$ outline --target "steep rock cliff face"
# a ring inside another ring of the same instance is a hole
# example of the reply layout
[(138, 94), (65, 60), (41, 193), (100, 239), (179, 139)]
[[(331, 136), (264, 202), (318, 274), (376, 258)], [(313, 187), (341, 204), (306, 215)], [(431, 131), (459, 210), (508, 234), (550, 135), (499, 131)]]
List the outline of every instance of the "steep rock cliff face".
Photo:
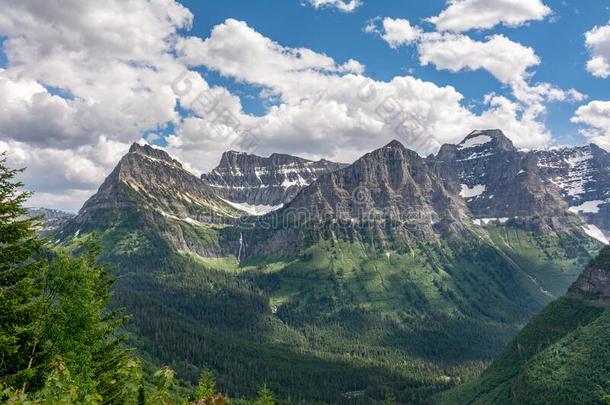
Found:
[(570, 147), (531, 152), (538, 158), (538, 167), (543, 176), (558, 187), (563, 198), (570, 207), (570, 211), (578, 214), (584, 219), (587, 232), (606, 243), (610, 235), (610, 153), (593, 144), (577, 147)]
[(364, 156), (348, 167), (323, 176), (302, 191), (280, 214), (287, 216), (293, 216), (301, 221), (305, 220), (314, 223), (338, 221), (363, 225), (391, 223), (393, 229), (401, 229), (405, 237), (423, 240), (436, 240), (441, 235), (458, 235), (464, 231), (463, 221), (467, 220), (466, 205), (460, 197), (445, 187), (444, 182), (430, 167), (426, 160), (397, 141), (393, 142)]
[(201, 179), (185, 170), (179, 162), (172, 158), (165, 152), (146, 145), (133, 144), (128, 152), (121, 160), (97, 191), (83, 206), (77, 216), (67, 222), (58, 235), (60, 239), (93, 230), (102, 232), (115, 229), (121, 232), (139, 234), (149, 242), (153, 241), (160, 248), (168, 248), (183, 252), (192, 252), (205, 257), (215, 257), (232, 254), (238, 250), (239, 232), (225, 226), (238, 223), (240, 217), (247, 214), (235, 208), (218, 197), (213, 190)]
[(224, 153), (218, 166), (210, 172), (201, 176), (204, 181), (212, 187), (217, 195), (239, 207), (245, 209), (253, 214), (262, 214), (278, 208), (292, 200), (301, 189), (310, 184), (322, 175), (342, 168), (347, 165), (323, 160), (313, 161), (283, 154), (273, 154), (268, 157), (263, 157), (232, 151)]
[(610, 247), (606, 247), (589, 265), (582, 274), (571, 287), (568, 294), (572, 296), (580, 297), (606, 307), (610, 307)]

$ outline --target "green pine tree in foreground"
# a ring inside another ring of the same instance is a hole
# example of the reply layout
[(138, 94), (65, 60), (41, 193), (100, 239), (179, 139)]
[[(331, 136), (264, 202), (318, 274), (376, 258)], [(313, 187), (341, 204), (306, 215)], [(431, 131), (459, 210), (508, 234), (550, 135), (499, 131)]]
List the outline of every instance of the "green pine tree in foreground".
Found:
[(21, 171), (8, 169), (4, 155), (0, 159), (0, 402), (19, 404), (33, 403), (90, 404), (137, 403), (140, 378), (140, 364), (123, 345), (123, 337), (116, 331), (126, 320), (120, 311), (110, 312), (105, 311), (113, 281), (108, 267), (96, 263), (101, 248), (95, 238), (85, 241), (75, 252), (53, 253), (44, 247), (45, 241), (36, 238), (37, 219), (25, 218), (26, 211), (23, 206), (30, 194), (19, 190), (24, 185), (14, 179)]
[(255, 402), (255, 405), (275, 405), (276, 401), (273, 392), (268, 388), (266, 384), (263, 384), (258, 393), (258, 396)]
[[(87, 238), (73, 251), (52, 251), (45, 246), (46, 241), (36, 238), (38, 219), (26, 217), (26, 210), (23, 206), (30, 194), (19, 190), (24, 185), (14, 179), (21, 171), (7, 168), (5, 154), (0, 156), (0, 403), (15, 405), (57, 404), (65, 405), (80, 404), (90, 405), (107, 404), (187, 404), (186, 400), (177, 395), (173, 369), (164, 366), (152, 376), (154, 383), (146, 384), (142, 372), (141, 361), (124, 346), (125, 336), (118, 331), (127, 319), (122, 311), (107, 311), (113, 280), (108, 266), (98, 263), (100, 244), (95, 236)], [(204, 369), (194, 396), (196, 405), (223, 405), (229, 402), (217, 391), (215, 378), (210, 370)], [(235, 403), (272, 405), (276, 403), (273, 393), (263, 384), (255, 401), (242, 400)]]
[(18, 191), (23, 184), (14, 180), (15, 176), (19, 174), (20, 170), (9, 170), (5, 165), (6, 159), (4, 153), (0, 158), (0, 383), (18, 387), (23, 391), (31, 387), (41, 385), (41, 365), (49, 359), (45, 357), (46, 349), (40, 335), (43, 310), (42, 289), (44, 274), (44, 261), (35, 258), (40, 255), (43, 242), (36, 239), (35, 227), (37, 223), (34, 219), (24, 217), (26, 211), (22, 206), (30, 194)]
[(225, 398), (217, 392), (217, 388), (216, 381), (211, 371), (206, 368), (202, 373), (196, 391), (195, 396), (197, 400), (196, 405), (224, 405), (226, 402)]

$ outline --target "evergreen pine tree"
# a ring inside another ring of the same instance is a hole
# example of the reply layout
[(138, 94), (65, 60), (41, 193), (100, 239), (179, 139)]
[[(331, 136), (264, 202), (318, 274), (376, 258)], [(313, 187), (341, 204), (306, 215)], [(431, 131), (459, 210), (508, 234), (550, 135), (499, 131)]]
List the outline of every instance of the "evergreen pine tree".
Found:
[(95, 238), (88, 239), (79, 247), (80, 253), (74, 256), (69, 253), (53, 254), (44, 248), (45, 241), (36, 237), (37, 220), (26, 216), (27, 211), (23, 206), (30, 194), (19, 190), (24, 185), (14, 179), (21, 171), (7, 168), (5, 156), (0, 154), (0, 385), (12, 392), (19, 388), (18, 395), (38, 398), (55, 403), (64, 385), (70, 398), (77, 392), (79, 403), (117, 403), (132, 404), (137, 401), (138, 383), (140, 379), (140, 365), (123, 346), (124, 337), (116, 331), (128, 319), (119, 311), (106, 311), (113, 279), (107, 266), (96, 264), (101, 246)]
[(45, 291), (44, 296), (48, 303), (44, 318), (44, 338), (52, 344), (53, 352), (61, 357), (79, 389), (80, 398), (89, 395), (99, 394), (105, 403), (135, 403), (141, 376), (140, 365), (123, 346), (124, 337), (116, 331), (127, 320), (120, 311), (106, 311), (113, 279), (107, 266), (97, 264), (100, 247), (97, 237), (93, 236), (81, 243), (79, 255), (60, 254), (52, 260), (46, 273)]
[(263, 384), (259, 390), (257, 398), (255, 402), (255, 405), (275, 405), (276, 403), (275, 397), (272, 391), (268, 388), (266, 384)]
[(195, 395), (196, 400), (204, 400), (208, 401), (217, 394), (216, 382), (211, 370), (205, 368), (201, 375)]
[(23, 206), (30, 194), (19, 190), (24, 185), (14, 179), (22, 171), (7, 169), (5, 154), (0, 156), (0, 382), (24, 390), (43, 383), (39, 368), (45, 361), (44, 350), (41, 338), (41, 315), (43, 308), (43, 303), (40, 297), (42, 274), (44, 263), (38, 259), (44, 242), (36, 238), (37, 219), (25, 218), (26, 210)]
[(156, 385), (155, 390), (152, 396), (152, 403), (163, 405), (169, 405), (174, 403), (171, 398), (170, 391), (174, 383), (174, 371), (168, 367), (164, 367), (154, 373), (154, 377), (156, 381)]

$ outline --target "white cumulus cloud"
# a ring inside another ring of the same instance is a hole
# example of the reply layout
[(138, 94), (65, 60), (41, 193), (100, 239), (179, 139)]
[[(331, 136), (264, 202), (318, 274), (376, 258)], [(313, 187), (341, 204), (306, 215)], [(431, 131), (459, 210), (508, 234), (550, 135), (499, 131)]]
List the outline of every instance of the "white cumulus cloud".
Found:
[(571, 120), (573, 123), (585, 125), (581, 133), (591, 141), (599, 145), (607, 150), (610, 150), (610, 101), (603, 101), (595, 100), (578, 108)]
[[(422, 33), (422, 31), (419, 27), (411, 25), (410, 20), (397, 18), (397, 19), (387, 17), (382, 19), (378, 18), (373, 19), (368, 22), (364, 29), (365, 32), (370, 33), (376, 33), (393, 48), (412, 43), (418, 39)], [(381, 22), (381, 27), (377, 27), (379, 19)]]
[(516, 27), (522, 25), (531, 20), (541, 20), (553, 12), (540, 0), (448, 0), (448, 7), (437, 16), (432, 17), (427, 20), (436, 25), (437, 29), (443, 31), (463, 32), (473, 29), (489, 29), (501, 24), (510, 27)]
[(352, 12), (363, 3), (359, 0), (307, 0), (309, 4), (316, 8), (316, 9), (324, 7), (333, 7), (343, 12)]
[(587, 70), (596, 77), (607, 78), (610, 76), (610, 22), (606, 26), (597, 26), (585, 33), (586, 45), (591, 54), (591, 58), (587, 63)]
[[(370, 21), (365, 27), (365, 32), (377, 34), (393, 48), (415, 42), (419, 56), (419, 61), (422, 66), (434, 65), (436, 69), (457, 72), (468, 70), (486, 70), (501, 83), (510, 87), (515, 98), (521, 105), (521, 114), (531, 120), (535, 120), (546, 112), (546, 103), (561, 101), (582, 101), (587, 97), (574, 89), (563, 90), (545, 82), (531, 84), (531, 77), (535, 74), (531, 69), (540, 64), (541, 60), (532, 48), (513, 41), (501, 34), (491, 35), (483, 41), (475, 40), (467, 35), (447, 32), (424, 32), (417, 26), (413, 27), (409, 23), (385, 18), (382, 29), (376, 26), (378, 19)], [(408, 40), (399, 41), (387, 31), (385, 20), (389, 20), (416, 34), (410, 35)]]
[(467, 69), (471, 70), (484, 69), (488, 71), (502, 83), (507, 84), (525, 78), (530, 67), (540, 64), (540, 60), (533, 49), (512, 41), (501, 34), (491, 36), (485, 41), (476, 41), (465, 35), (447, 34), (439, 34), (434, 33), (426, 35), (425, 39), (421, 41), (418, 47), (420, 61), (422, 65), (434, 64), (437, 68), (456, 72)]
[(286, 99), (296, 100), (314, 91), (321, 91), (317, 78), (325, 74), (360, 73), (364, 72), (364, 66), (353, 60), (349, 60), (339, 66), (332, 57), (304, 48), (292, 48), (284, 47), (259, 33), (242, 21), (228, 19), (223, 23), (215, 26), (210, 36), (204, 40), (195, 36), (179, 40), (177, 47), (181, 60), (192, 66), (204, 66), (218, 71), (224, 75), (232, 77), (244, 82), (257, 84), (268, 88), (274, 93), (280, 94)]

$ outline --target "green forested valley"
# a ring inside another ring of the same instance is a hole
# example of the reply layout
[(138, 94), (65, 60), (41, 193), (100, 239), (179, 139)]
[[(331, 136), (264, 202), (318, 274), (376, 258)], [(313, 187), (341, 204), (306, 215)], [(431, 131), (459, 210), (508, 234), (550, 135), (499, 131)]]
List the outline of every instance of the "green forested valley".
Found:
[[(478, 378), (438, 396), (439, 404), (538, 404), (542, 403), (565, 404), (601, 404), (610, 402), (610, 342), (608, 335), (610, 328), (610, 312), (606, 295), (602, 301), (597, 294), (582, 291), (578, 280), (567, 294), (549, 305), (531, 320), (506, 348), (501, 356)], [(589, 266), (606, 275), (598, 285), (607, 291), (610, 271), (610, 248), (606, 248)], [(588, 278), (586, 271), (579, 281)]]
[(109, 227), (81, 229), (76, 238), (71, 228), (63, 245), (73, 246), (95, 229), (101, 234), (104, 261), (116, 264), (117, 279), (112, 305), (125, 308), (134, 317), (125, 327), (130, 333), (129, 344), (138, 348), (148, 363), (169, 365), (180, 379), (194, 383), (204, 366), (214, 371), (221, 391), (230, 397), (253, 397), (262, 384), (266, 384), (282, 399), (297, 403), (376, 403), (391, 394), (404, 403), (426, 403), (433, 394), (473, 378), (490, 363), (522, 325), (557, 294), (561, 294), (576, 277), (597, 246), (578, 235), (544, 237), (509, 227), (492, 228), (480, 240), (461, 243), (421, 244), (388, 250), (371, 245), (360, 233), (322, 232), (311, 238), (311, 245), (294, 258), (253, 257), (239, 264), (235, 256), (211, 258), (173, 250), (164, 239), (153, 232), (144, 233), (139, 230), (179, 226), (183, 232), (213, 242), (223, 239), (224, 226), (189, 223), (144, 212), (122, 212)]

